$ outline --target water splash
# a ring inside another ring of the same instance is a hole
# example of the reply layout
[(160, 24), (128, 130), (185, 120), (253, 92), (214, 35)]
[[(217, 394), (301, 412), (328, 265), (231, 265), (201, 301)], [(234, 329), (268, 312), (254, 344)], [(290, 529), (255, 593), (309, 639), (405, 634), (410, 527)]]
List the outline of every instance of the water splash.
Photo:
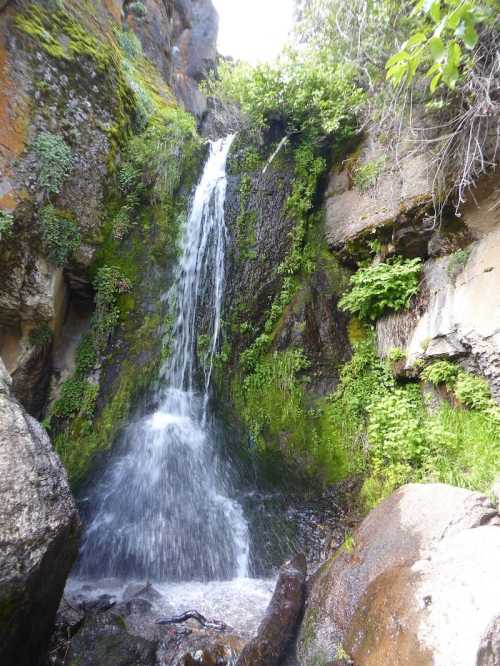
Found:
[[(106, 473), (89, 498), (90, 518), (83, 540), (77, 571), (80, 575), (97, 577), (148, 578), (161, 581), (226, 580), (247, 575), (249, 554), (248, 529), (241, 507), (230, 495), (230, 483), (217, 455), (213, 434), (207, 424), (207, 413), (214, 358), (218, 348), (224, 287), (226, 229), (224, 219), (227, 156), (234, 136), (213, 143), (203, 174), (195, 193), (191, 213), (184, 230), (181, 253), (173, 286), (168, 295), (176, 317), (172, 338), (172, 353), (161, 371), (157, 398), (158, 410), (127, 427), (120, 455), (111, 462)], [(204, 363), (203, 391), (198, 393), (196, 381), (196, 350), (197, 318), (201, 301), (210, 315), (208, 323), (209, 344)]]

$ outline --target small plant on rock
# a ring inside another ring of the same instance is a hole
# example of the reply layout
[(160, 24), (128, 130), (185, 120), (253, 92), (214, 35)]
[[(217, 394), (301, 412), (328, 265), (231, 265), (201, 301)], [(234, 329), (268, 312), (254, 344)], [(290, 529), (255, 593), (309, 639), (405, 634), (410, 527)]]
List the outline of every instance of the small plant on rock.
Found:
[(35, 328), (30, 332), (29, 339), (32, 346), (41, 349), (46, 349), (50, 344), (52, 340), (53, 334), (52, 330), (47, 323), (43, 323)]
[(455, 386), (460, 370), (460, 368), (450, 361), (443, 360), (437, 361), (428, 366), (421, 372), (421, 379), (434, 385), (444, 384), (450, 391)]
[(418, 293), (421, 270), (421, 258), (409, 259), (397, 258), (389, 262), (385, 262), (359, 269), (351, 278), (351, 291), (342, 297), (339, 303), (340, 309), (350, 312), (365, 321), (375, 321), (389, 311), (398, 311), (408, 307), (412, 297)]
[(143, 2), (139, 1), (135, 1), (129, 5), (129, 9), (130, 13), (134, 15), (137, 18), (143, 18), (147, 15), (147, 11), (146, 7)]
[(79, 247), (81, 239), (75, 222), (64, 214), (56, 210), (51, 204), (42, 209), (40, 216), (40, 224), (45, 251), (49, 260), (57, 266), (63, 266), (67, 258)]
[(447, 272), (451, 279), (454, 281), (463, 270), (465, 267), (472, 251), (471, 247), (459, 250), (451, 255), (448, 260), (447, 268)]
[(0, 241), (4, 240), (10, 237), (12, 230), (14, 219), (13, 214), (0, 210)]
[(36, 160), (36, 164), (35, 168), (38, 186), (48, 194), (59, 194), (63, 182), (70, 172), (73, 164), (73, 158), (71, 149), (59, 135), (48, 132), (41, 132), (36, 138), (32, 146)]
[(457, 399), (465, 406), (471, 409), (478, 410), (486, 410), (491, 407), (492, 403), (491, 392), (488, 383), (483, 379), (467, 373), (461, 373), (458, 378), (455, 385), (454, 392)]
[(364, 192), (374, 187), (384, 168), (385, 162), (385, 157), (381, 157), (381, 158), (367, 162), (356, 167), (353, 173), (353, 180), (356, 187), (363, 192)]

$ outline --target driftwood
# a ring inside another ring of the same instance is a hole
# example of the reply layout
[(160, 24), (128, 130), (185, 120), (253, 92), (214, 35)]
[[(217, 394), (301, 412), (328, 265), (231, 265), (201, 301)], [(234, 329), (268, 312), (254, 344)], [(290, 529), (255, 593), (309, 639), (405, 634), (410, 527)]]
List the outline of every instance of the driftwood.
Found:
[(228, 629), (228, 627), (224, 622), (213, 620), (207, 620), (202, 614), (195, 610), (191, 610), (170, 618), (161, 618), (156, 621), (156, 624), (163, 625), (178, 624), (183, 623), (191, 619), (195, 620), (203, 627), (209, 629), (214, 629), (218, 631), (224, 631)]

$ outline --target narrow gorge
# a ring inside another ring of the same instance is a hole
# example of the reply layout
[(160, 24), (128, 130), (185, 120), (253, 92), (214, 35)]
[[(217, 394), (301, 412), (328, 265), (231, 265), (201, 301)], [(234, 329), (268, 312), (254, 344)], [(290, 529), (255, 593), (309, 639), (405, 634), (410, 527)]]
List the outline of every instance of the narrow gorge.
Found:
[[(230, 10), (225, 0), (0, 0), (0, 665), (12, 666), (500, 666), (500, 178), (500, 63), (498, 11), (495, 0), (403, 1), (287, 0), (273, 8), (241, 2), (240, 20), (230, 28), (257, 65), (225, 51)], [(277, 44), (286, 12), (294, 19), (287, 43)], [(259, 59), (271, 46), (278, 55), (273, 61)]]

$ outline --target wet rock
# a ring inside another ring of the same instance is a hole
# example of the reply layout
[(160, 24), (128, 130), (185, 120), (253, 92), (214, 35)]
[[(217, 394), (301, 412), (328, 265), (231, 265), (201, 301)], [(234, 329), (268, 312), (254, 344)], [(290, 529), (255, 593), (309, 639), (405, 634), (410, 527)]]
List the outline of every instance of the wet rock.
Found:
[(68, 663), (76, 663), (80, 666), (95, 666), (99, 665), (114, 666), (155, 666), (157, 643), (129, 634), (123, 619), (110, 613), (100, 613), (86, 620), (83, 627), (72, 640), (68, 658)]
[(297, 652), (301, 666), (334, 662), (339, 654), (350, 654), (357, 666), (376, 666), (389, 663), (428, 664), (470, 664), (465, 655), (477, 652), (481, 637), (498, 609), (499, 590), (493, 564), (498, 555), (500, 532), (496, 510), (488, 499), (480, 494), (442, 484), (406, 485), (372, 511), (354, 534), (354, 547), (342, 549), (323, 565), (310, 582), (306, 608), (297, 643)]
[(298, 621), (303, 608), (305, 587), (306, 569), (306, 561), (304, 555), (298, 555), (281, 567), (275, 590), (265, 616), (259, 627), (257, 636), (246, 645), (237, 662), (237, 666), (272, 666), (279, 663), (285, 653), (296, 630)]
[(79, 520), (75, 504), (68, 487), (66, 475), (45, 431), (10, 395), (3, 364), (0, 360), (1, 387), (0, 392), (0, 657), (1, 663), (33, 666), (47, 646), (50, 633), (68, 573), (76, 556), (79, 532)]
[(138, 597), (154, 602), (162, 598), (162, 595), (153, 586), (150, 582), (146, 583), (132, 583), (127, 586), (123, 594), (123, 600), (128, 601)]
[(244, 640), (236, 635), (229, 633), (222, 633), (211, 630), (201, 629), (193, 625), (188, 627), (168, 627), (165, 631), (158, 650), (158, 663), (167, 666), (228, 666), (234, 664), (236, 658), (243, 648)]

